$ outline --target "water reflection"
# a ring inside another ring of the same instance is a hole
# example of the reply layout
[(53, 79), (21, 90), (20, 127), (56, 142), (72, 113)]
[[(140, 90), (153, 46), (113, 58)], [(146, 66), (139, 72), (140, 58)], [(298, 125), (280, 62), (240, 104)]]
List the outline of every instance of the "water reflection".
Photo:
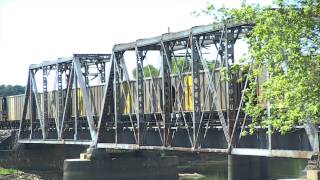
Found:
[[(303, 170), (306, 166), (307, 160), (301, 159), (277, 158), (253, 157), (236, 157), (233, 161), (233, 180), (254, 180), (258, 179), (263, 180), (270, 180), (281, 179), (298, 178), (303, 175)], [(179, 172), (184, 174), (188, 174), (197, 173), (205, 177), (196, 176), (192, 177), (184, 176), (180, 176), (179, 180), (189, 180), (193, 179), (206, 180), (228, 180), (228, 174), (227, 157), (221, 158), (221, 156), (219, 160), (200, 160), (184, 162), (179, 165)]]
[[(291, 178), (299, 178), (302, 174), (302, 170), (306, 167), (307, 160), (301, 159), (277, 158), (255, 157), (235, 157), (233, 160), (233, 172), (234, 176), (233, 180), (256, 180), (254, 179), (269, 180)], [(227, 156), (222, 155), (204, 154), (187, 154), (178, 153), (168, 155), (177, 155), (179, 160), (178, 167), (178, 171), (180, 175), (179, 180), (188, 180), (192, 179), (209, 180), (228, 180), (228, 173)], [(0, 157), (1, 162), (0, 166), (15, 168), (25, 171), (25, 172), (37, 174), (41, 176), (45, 179), (60, 180), (63, 176), (62, 168), (58, 166), (53, 166), (48, 164), (55, 162), (53, 161), (39, 161), (33, 156), (27, 155), (28, 161), (23, 158), (15, 159), (13, 161), (12, 154), (8, 154), (2, 153)], [(136, 179), (134, 172), (129, 175), (123, 173), (135, 167), (137, 163), (140, 163), (140, 159), (139, 161), (134, 161), (121, 172), (124, 175), (122, 179)], [(163, 175), (161, 179), (172, 179), (172, 177), (164, 178), (166, 173), (167, 172), (160, 172)], [(154, 172), (159, 172), (159, 169), (154, 169)], [(155, 161), (152, 161), (153, 164), (159, 162)], [(39, 158), (43, 160), (49, 158)], [(89, 174), (92, 172), (84, 172)], [(149, 179), (152, 177), (148, 177), (145, 179)], [(60, 162), (55, 163), (60, 165)], [(38, 155), (35, 157), (39, 157), (39, 153)]]
[[(190, 162), (186, 164), (183, 164), (178, 167), (180, 173), (180, 177), (179, 180), (199, 179), (204, 180), (227, 180), (228, 176), (227, 167), (227, 160), (222, 160), (218, 161), (198, 162), (194, 163)], [(195, 173), (203, 176), (205, 177), (196, 176), (192, 177), (188, 177), (188, 174), (193, 174)], [(187, 176), (183, 176), (183, 174), (187, 174)]]

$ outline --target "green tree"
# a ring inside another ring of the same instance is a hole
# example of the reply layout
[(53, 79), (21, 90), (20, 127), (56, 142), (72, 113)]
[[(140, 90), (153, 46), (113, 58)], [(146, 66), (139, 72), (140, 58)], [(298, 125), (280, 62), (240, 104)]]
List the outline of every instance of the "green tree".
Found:
[[(190, 72), (191, 70), (191, 63), (190, 65), (191, 61), (190, 60), (186, 61), (185, 58), (180, 57), (180, 58), (175, 59), (177, 60), (172, 60), (171, 63), (172, 70), (172, 74), (178, 74), (178, 72), (184, 73), (186, 72)], [(209, 70), (212, 70), (214, 65), (215, 64), (211, 61), (205, 60), (208, 66)], [(202, 65), (202, 63), (200, 63), (200, 70), (202, 70), (204, 69)], [(217, 63), (216, 66), (218, 65)]]
[[(249, 45), (249, 57), (245, 60), (251, 64), (253, 71), (249, 76), (250, 80), (249, 86), (245, 91), (245, 105), (244, 109), (248, 115), (252, 117), (253, 122), (250, 126), (250, 132), (253, 133), (255, 125), (261, 120), (261, 124), (266, 127), (270, 125), (272, 129), (284, 133), (292, 129), (295, 125), (307, 122), (319, 123), (320, 119), (320, 57), (319, 53), (320, 39), (320, 25), (319, 21), (320, 9), (320, 0), (278, 0), (274, 2), (278, 8), (263, 7), (243, 3), (242, 7), (238, 9), (225, 9), (227, 8), (216, 9), (212, 6), (208, 7), (205, 12), (209, 14), (219, 13), (223, 15), (215, 18), (215, 22), (222, 22), (226, 23), (229, 21), (246, 22), (250, 22), (254, 23), (254, 27), (248, 34), (246, 38)], [(267, 80), (262, 84), (262, 95), (258, 97), (255, 95), (257, 84), (254, 79), (259, 76), (261, 77), (264, 70), (267, 70), (269, 75)], [(257, 102), (269, 102), (270, 106), (270, 114), (268, 118), (266, 109)]]
[(190, 63), (189, 61), (185, 61), (185, 58), (179, 57), (181, 58), (177, 58), (176, 61), (174, 60), (171, 61), (172, 72), (170, 73), (174, 74), (178, 74), (180, 72), (182, 73), (190, 71), (189, 68), (190, 70)]
[(24, 93), (25, 89), (23, 86), (15, 85), (14, 86), (10, 85), (0, 85), (0, 97), (15, 95), (22, 94)]
[[(143, 67), (143, 69), (144, 77), (158, 77), (159, 75), (159, 70), (152, 65), (147, 65)], [(133, 78), (136, 79), (136, 69), (135, 67), (132, 71)]]

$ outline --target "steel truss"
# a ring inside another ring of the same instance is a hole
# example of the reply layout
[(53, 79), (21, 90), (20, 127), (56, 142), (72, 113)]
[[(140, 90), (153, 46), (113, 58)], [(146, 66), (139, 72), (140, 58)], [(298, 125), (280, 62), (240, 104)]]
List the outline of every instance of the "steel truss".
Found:
[[(229, 71), (235, 60), (234, 49), (236, 41), (251, 29), (253, 25), (249, 23), (231, 24), (199, 26), (181, 32), (164, 34), (153, 38), (143, 39), (130, 43), (114, 45), (112, 55), (75, 55), (70, 59), (61, 60), (51, 63), (44, 63), (40, 65), (31, 65), (29, 69), (28, 83), (25, 94), (25, 101), (20, 125), (19, 142), (24, 143), (73, 144), (89, 145), (99, 148), (126, 149), (148, 149), (227, 153), (232, 154), (247, 155), (293, 157), (305, 158), (310, 156), (312, 152), (319, 151), (317, 128), (310, 124), (306, 125), (305, 131), (308, 137), (311, 148), (302, 150), (274, 149), (271, 143), (272, 136), (267, 134), (265, 130), (261, 130), (266, 135), (267, 149), (243, 147), (239, 142), (241, 138), (241, 133), (249, 120), (242, 110), (244, 99), (243, 89), (248, 85), (248, 78), (242, 83), (237, 82), (238, 73), (224, 74), (219, 73), (219, 69), (224, 68)], [(91, 65), (95, 65), (104, 86), (101, 108), (97, 117), (93, 115), (90, 106), (92, 104), (88, 90), (89, 85), (88, 70)], [(56, 112), (53, 120), (48, 117), (48, 73), (55, 70), (57, 74), (57, 87), (58, 97), (55, 103)], [(144, 65), (149, 64), (146, 55), (150, 52), (159, 52), (161, 59), (161, 72), (159, 77), (145, 78)], [(126, 53), (131, 51), (135, 54), (136, 74), (136, 80), (131, 81), (126, 62)], [(192, 80), (192, 88), (191, 92), (192, 106), (191, 110), (185, 107), (186, 100), (182, 96), (187, 89), (184, 83), (186, 76), (190, 76)], [(215, 46), (217, 51), (213, 67), (211, 69), (203, 55), (203, 50), (211, 45)], [(38, 95), (35, 74), (42, 69), (43, 83), (42, 101)], [(78, 113), (79, 99), (79, 93), (82, 94), (85, 110), (85, 123), (78, 122), (81, 118)], [(185, 52), (183, 55), (185, 64), (174, 73), (173, 66), (178, 63), (178, 54), (181, 50)], [(66, 123), (72, 119), (73, 138), (64, 138)], [(80, 139), (78, 130), (84, 127), (88, 127), (90, 134), (88, 139)], [(204, 87), (200, 76), (201, 72), (209, 83)], [(63, 88), (62, 75), (67, 77), (67, 85)], [(57, 136), (50, 136), (50, 129), (55, 129)], [(160, 90), (159, 98), (151, 96)], [(73, 105), (75, 111), (72, 117), (70, 109)], [(200, 93), (205, 93), (205, 98), (200, 98)], [(104, 70), (107, 64), (109, 69), (108, 73)], [(185, 73), (184, 66), (188, 67), (189, 71)], [(205, 109), (204, 104), (209, 104), (209, 109)], [(150, 82), (147, 90), (146, 79)], [(177, 82), (172, 81), (173, 77), (177, 78)], [(40, 129), (41, 134), (37, 133), (36, 129)], [(178, 97), (173, 97), (178, 91)], [(150, 106), (149, 111), (144, 108)], [(76, 90), (80, 86), (80, 92)], [(30, 114), (27, 119), (27, 111)], [(226, 102), (224, 106), (222, 101)]]
[[(46, 140), (53, 139), (57, 140), (68, 139), (79, 140), (78, 131), (86, 126), (90, 135), (86, 138), (94, 141), (97, 137), (97, 124), (92, 111), (92, 101), (89, 90), (88, 92), (89, 83), (89, 79), (92, 75), (92, 78), (99, 77), (100, 83), (105, 83), (105, 64), (110, 61), (111, 54), (76, 54), (71, 58), (59, 59), (56, 61), (47, 62), (37, 65), (30, 65), (29, 69), (28, 82), (26, 88), (23, 108), (19, 131), (19, 139), (30, 139), (28, 140), (39, 139)], [(79, 100), (82, 99), (85, 112), (85, 120), (79, 118)], [(48, 92), (49, 78), (50, 73), (54, 75), (54, 82), (52, 90)], [(37, 80), (41, 82), (43, 88), (43, 92), (38, 92)], [(73, 134), (70, 136), (70, 132), (66, 132), (65, 129), (72, 130)], [(95, 69), (94, 73), (90, 73), (88, 69)], [(48, 113), (53, 114), (53, 116), (49, 118)], [(36, 75), (40, 75), (42, 78), (36, 78)], [(49, 103), (50, 105), (51, 112), (49, 112)], [(49, 100), (49, 92), (50, 94), (50, 103)], [(82, 127), (79, 125), (81, 123)]]

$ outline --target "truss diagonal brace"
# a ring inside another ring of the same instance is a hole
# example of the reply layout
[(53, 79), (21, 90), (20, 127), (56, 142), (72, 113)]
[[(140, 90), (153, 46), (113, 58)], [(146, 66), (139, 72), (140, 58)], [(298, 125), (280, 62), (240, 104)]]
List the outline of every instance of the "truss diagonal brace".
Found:
[(63, 111), (62, 119), (59, 129), (60, 127), (59, 137), (57, 138), (61, 139), (63, 131), (64, 122), (66, 118), (66, 116), (68, 116), (67, 110), (68, 110), (71, 105), (71, 97), (72, 87), (74, 79), (74, 70), (73, 65), (74, 67), (73, 63), (70, 71), (70, 77), (68, 83), (67, 89), (67, 93), (65, 99), (65, 103)]
[(26, 120), (26, 116), (28, 107), (28, 104), (30, 96), (30, 82), (31, 74), (30, 76), (31, 71), (30, 73), (29, 71), (27, 84), (26, 86), (24, 96), (24, 100), (23, 107), (22, 116), (21, 118), (19, 127), (18, 140), (20, 139), (22, 129), (24, 121)]
[(319, 141), (318, 132), (316, 126), (310, 123), (307, 123), (303, 126), (305, 126), (305, 130), (307, 134), (309, 141), (310, 144), (313, 151), (314, 152), (319, 152)]
[(75, 57), (74, 62), (74, 67), (80, 88), (81, 91), (83, 95), (83, 100), (87, 118), (87, 120), (89, 127), (92, 140), (94, 146), (94, 142), (96, 142), (97, 134), (97, 129), (95, 123), (94, 124), (93, 114), (91, 110), (91, 103), (89, 97), (89, 95), (85, 80), (83, 74), (81, 70), (81, 65), (78, 57)]
[(109, 98), (112, 96), (113, 90), (114, 69), (114, 54), (112, 54), (111, 58), (111, 62), (110, 62), (108, 67), (109, 71), (108, 70), (109, 74), (107, 74), (105, 81), (105, 85), (104, 89), (102, 105), (101, 108), (99, 118), (97, 132), (96, 136), (97, 136), (95, 140), (94, 145), (97, 146), (99, 135), (102, 119), (105, 118), (106, 112), (109, 104), (112, 103), (112, 99)]
[[(221, 123), (224, 134), (227, 141), (227, 142), (231, 141), (229, 139), (229, 132), (227, 126), (227, 124), (224, 116), (220, 105), (218, 101), (217, 100), (217, 92), (216, 88), (213, 84), (213, 79), (211, 75), (210, 76), (209, 71), (210, 73), (209, 68), (207, 63), (203, 58), (201, 54), (200, 55), (201, 62), (205, 71), (205, 73), (209, 81), (208, 85), (210, 89), (213, 93), (213, 99), (219, 118), (219, 119)], [(200, 46), (199, 48), (198, 43), (196, 43), (197, 47), (197, 48), (200, 52)]]
[(31, 77), (32, 88), (35, 95), (35, 98), (37, 110), (37, 114), (40, 121), (40, 125), (42, 130), (42, 135), (43, 139), (46, 139), (46, 131), (44, 125), (44, 120), (42, 112), (41, 114), (41, 109), (40, 102), (38, 98), (38, 94), (36, 82), (34, 78), (34, 74), (32, 72), (30, 73)]

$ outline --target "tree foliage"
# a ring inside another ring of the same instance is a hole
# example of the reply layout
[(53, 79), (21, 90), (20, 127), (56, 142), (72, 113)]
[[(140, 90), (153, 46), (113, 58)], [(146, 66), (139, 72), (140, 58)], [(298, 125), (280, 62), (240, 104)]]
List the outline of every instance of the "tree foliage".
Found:
[[(191, 70), (191, 61), (189, 60), (186, 61), (185, 58), (179, 57), (181, 58), (177, 58), (177, 60), (172, 60), (171, 64), (172, 70), (172, 74), (178, 74), (179, 72), (181, 73), (190, 72)], [(211, 61), (205, 60), (208, 66), (209, 70), (212, 70), (214, 65), (215, 64)], [(202, 70), (204, 69), (202, 65), (202, 63), (198, 64), (200, 65), (200, 70)], [(218, 65), (217, 63), (216, 67)]]
[[(245, 61), (250, 62), (252, 68), (252, 72), (249, 76), (250, 82), (248, 87), (245, 91), (245, 105), (244, 110), (252, 118), (253, 122), (250, 126), (250, 132), (253, 133), (254, 129), (253, 127), (259, 123), (266, 127), (270, 125), (273, 131), (287, 132), (292, 129), (295, 125), (310, 122), (320, 122), (320, 52), (319, 48), (320, 44), (320, 25), (319, 21), (320, 9), (320, 0), (279, 0), (274, 3), (278, 8), (260, 7), (257, 5), (247, 4), (243, 3), (242, 7), (238, 9), (225, 9), (227, 8), (216, 9), (210, 5), (206, 10), (206, 14), (212, 14), (219, 13), (223, 16), (216, 17), (214, 22), (222, 22), (227, 23), (228, 21), (247, 22), (253, 22), (255, 27), (248, 33), (246, 39), (249, 45), (249, 53)], [(257, 84), (255, 79), (262, 76), (266, 69), (268, 73), (268, 79), (262, 83)], [(268, 117), (265, 106), (261, 106), (262, 102), (269, 102), (270, 113)], [(256, 90), (257, 86), (261, 86), (261, 95), (256, 96)]]
[(2, 97), (14, 95), (23, 94), (25, 90), (25, 88), (23, 86), (15, 85), (14, 86), (10, 85), (0, 85), (0, 97)]
[[(143, 67), (143, 71), (144, 77), (158, 77), (159, 75), (159, 70), (152, 65), (147, 65)], [(135, 67), (132, 71), (133, 78), (136, 79), (136, 69)]]
[[(171, 67), (170, 65), (172, 72), (170, 73), (174, 74), (190, 72), (191, 70), (190, 62), (185, 60), (184, 58), (177, 58), (176, 60), (172, 60), (171, 63)], [(160, 71), (152, 65), (147, 65), (143, 67), (144, 78), (145, 77), (157, 77), (160, 75)], [(214, 65), (214, 63), (209, 61), (206, 61), (209, 69), (212, 70)], [(133, 78), (136, 79), (136, 69), (135, 67), (132, 71)], [(200, 66), (200, 70), (203, 70), (203, 67), (201, 63)]]

